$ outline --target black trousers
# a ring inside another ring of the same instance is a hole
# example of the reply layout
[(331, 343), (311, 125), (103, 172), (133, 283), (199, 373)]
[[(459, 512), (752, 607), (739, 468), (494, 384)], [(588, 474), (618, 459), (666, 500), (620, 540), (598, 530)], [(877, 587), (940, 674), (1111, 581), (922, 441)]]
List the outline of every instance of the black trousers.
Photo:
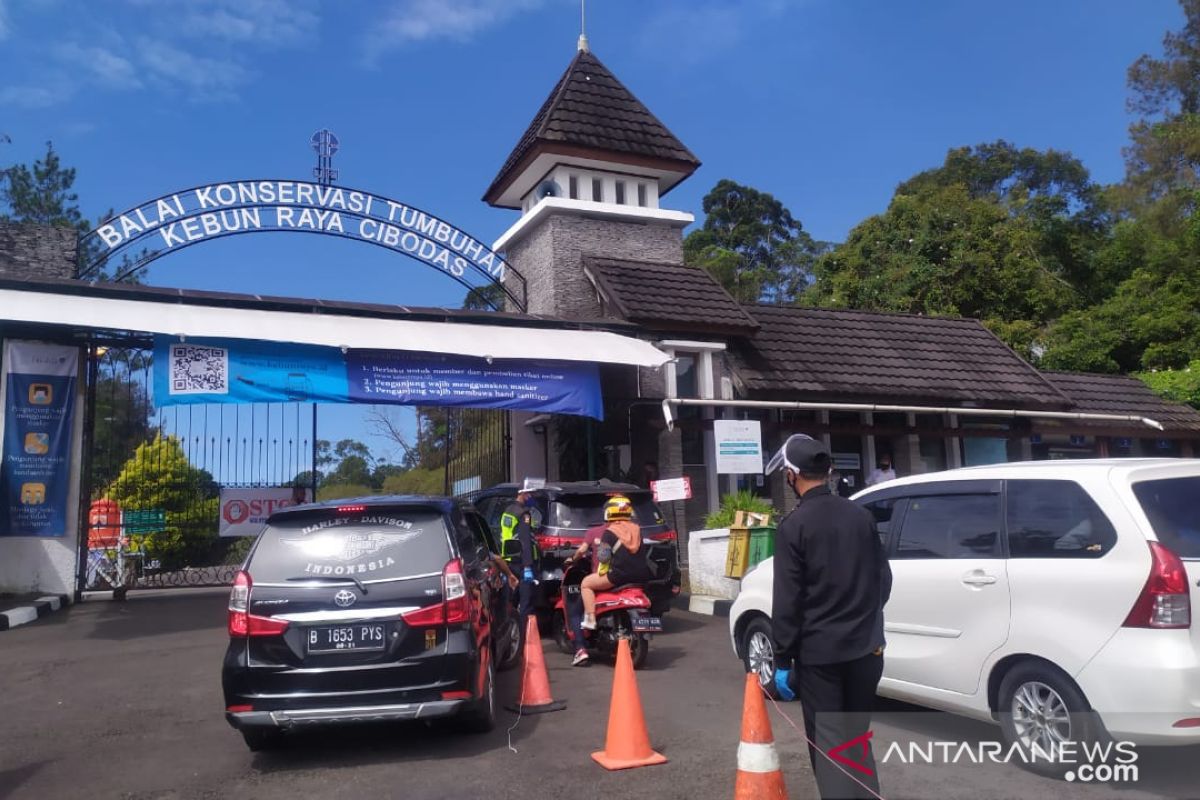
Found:
[[(822, 753), (809, 744), (809, 754), (822, 800), (872, 798), (879, 793), (879, 782), (869, 738), (863, 738), (869, 730), (876, 690), (883, 671), (883, 656), (873, 654), (852, 661), (820, 665), (798, 665), (794, 679), (797, 698), (802, 704), (804, 723), (809, 739), (816, 742)], [(826, 754), (848, 742), (852, 742), (830, 759)], [(851, 761), (860, 766), (849, 766), (843, 761)]]

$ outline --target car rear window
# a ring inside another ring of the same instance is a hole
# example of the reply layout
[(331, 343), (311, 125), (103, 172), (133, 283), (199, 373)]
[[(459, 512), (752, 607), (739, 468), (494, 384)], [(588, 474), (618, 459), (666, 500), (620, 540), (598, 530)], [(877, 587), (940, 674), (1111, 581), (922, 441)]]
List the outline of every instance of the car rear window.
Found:
[(369, 509), (361, 513), (280, 518), (262, 533), (249, 565), (251, 576), (255, 582), (278, 582), (309, 577), (353, 577), (361, 581), (384, 580), (441, 572), (451, 557), (444, 517), (433, 510)]
[(1200, 475), (1175, 478), (1140, 481), (1133, 484), (1133, 492), (1146, 514), (1160, 543), (1165, 546), (1181, 558), (1200, 559)]
[[(551, 527), (584, 531), (594, 526), (604, 524), (603, 507), (609, 496), (601, 494), (558, 496), (550, 504), (547, 525)], [(648, 532), (654, 532), (655, 528), (665, 530), (665, 522), (659, 509), (649, 494), (628, 495), (634, 506), (634, 521)]]

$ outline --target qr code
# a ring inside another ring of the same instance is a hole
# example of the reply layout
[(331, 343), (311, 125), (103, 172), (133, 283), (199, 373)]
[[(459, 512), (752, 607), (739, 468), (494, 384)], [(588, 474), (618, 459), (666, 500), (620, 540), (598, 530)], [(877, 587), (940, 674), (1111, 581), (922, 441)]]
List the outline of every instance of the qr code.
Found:
[(192, 394), (228, 394), (229, 361), (227, 348), (175, 344), (170, 346), (169, 359), (171, 395)]

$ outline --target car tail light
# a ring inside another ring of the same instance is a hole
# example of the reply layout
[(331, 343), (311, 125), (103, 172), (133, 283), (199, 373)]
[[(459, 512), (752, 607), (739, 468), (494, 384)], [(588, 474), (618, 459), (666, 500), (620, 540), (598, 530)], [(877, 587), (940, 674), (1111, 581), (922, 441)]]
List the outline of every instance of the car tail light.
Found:
[(650, 541), (656, 542), (677, 541), (678, 537), (676, 532), (672, 530), (668, 530), (661, 533), (654, 534)]
[(1177, 728), (1200, 728), (1200, 718), (1185, 718), (1175, 722), (1172, 727)]
[(444, 597), (446, 602), (446, 624), (461, 624), (468, 623), (471, 618), (469, 598), (461, 560), (455, 559), (447, 564), (443, 572)]
[(253, 706), (248, 704), (242, 705), (231, 705), (226, 708), (227, 712), (232, 713), (241, 713), (253, 711)]
[(470, 691), (446, 691), (441, 693), (442, 699), (444, 700), (471, 699), (472, 695)]
[(248, 613), (249, 601), (252, 585), (252, 581), (248, 573), (243, 570), (238, 572), (233, 583), (228, 608), (228, 635), (233, 638), (244, 638), (250, 636), (271, 636), (283, 634), (290, 624), (286, 621), (254, 615)]
[(1183, 563), (1177, 555), (1158, 542), (1149, 542), (1152, 559), (1150, 575), (1142, 591), (1124, 623), (1124, 627), (1171, 629), (1185, 629), (1190, 627), (1191, 619), (1190, 597), (1187, 574)]
[(336, 508), (337, 513), (346, 514), (360, 513), (365, 511), (365, 505), (343, 505)]
[(410, 627), (427, 627), (467, 623), (471, 619), (469, 599), (461, 559), (451, 560), (445, 567), (442, 576), (444, 601), (436, 604), (412, 611), (401, 616)]
[(583, 541), (582, 537), (573, 538), (569, 537), (539, 535), (535, 537), (535, 542), (542, 551), (558, 549), (576, 547)]

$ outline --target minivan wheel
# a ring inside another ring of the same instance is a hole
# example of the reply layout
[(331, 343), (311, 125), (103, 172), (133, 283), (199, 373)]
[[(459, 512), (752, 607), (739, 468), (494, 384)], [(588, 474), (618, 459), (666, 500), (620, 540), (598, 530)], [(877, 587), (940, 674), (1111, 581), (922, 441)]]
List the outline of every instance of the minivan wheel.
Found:
[(522, 632), (519, 620), (516, 616), (512, 616), (506, 622), (497, 641), (496, 667), (498, 671), (506, 671), (516, 666), (520, 658), (522, 643)]
[(775, 654), (770, 621), (763, 617), (757, 617), (747, 625), (742, 635), (741, 648), (746, 673), (753, 673), (757, 676), (759, 684), (773, 697), (775, 693), (774, 684)]
[(251, 752), (261, 752), (276, 748), (283, 742), (283, 732), (276, 729), (244, 729), (241, 733), (248, 748)]
[(473, 733), (487, 733), (495, 728), (494, 665), (489, 659), (483, 695), (472, 707), (462, 713), (460, 720), (461, 726), (465, 731)]
[[(1020, 766), (1039, 774), (1056, 777), (1063, 777), (1076, 763), (1062, 763), (1053, 757), (1062, 744), (1097, 741), (1105, 735), (1103, 728), (1081, 692), (1070, 679), (1045, 664), (1030, 663), (1017, 666), (1004, 677), (999, 690), (999, 711), (1001, 728), (1006, 747), (1018, 746), (1026, 757), (1016, 759)], [(1083, 752), (1077, 745), (1074, 749), (1075, 759), (1083, 759)]]

